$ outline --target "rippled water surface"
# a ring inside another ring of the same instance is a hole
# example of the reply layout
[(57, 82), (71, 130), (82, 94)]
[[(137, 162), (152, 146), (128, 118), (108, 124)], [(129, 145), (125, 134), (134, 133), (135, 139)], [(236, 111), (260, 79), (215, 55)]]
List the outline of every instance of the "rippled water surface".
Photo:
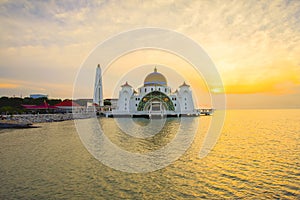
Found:
[[(80, 140), (73, 121), (40, 124), (41, 128), (16, 130), (0, 130), (0, 199), (51, 199), (64, 198), (87, 199), (188, 199), (192, 198), (207, 199), (239, 198), (252, 199), (272, 199), (276, 198), (289, 199), (300, 199), (300, 110), (232, 110), (227, 112), (225, 123), (220, 137), (216, 145), (206, 158), (198, 158), (200, 148), (210, 123), (211, 117), (202, 117), (193, 119), (191, 127), (197, 124), (198, 130), (190, 147), (180, 158), (164, 168), (153, 172), (143, 173), (125, 173), (105, 166), (91, 155)], [(116, 145), (127, 151), (138, 153), (147, 153), (161, 148), (171, 142), (176, 135), (176, 131), (180, 123), (185, 123), (177, 119), (170, 119), (166, 121), (167, 128), (163, 128), (157, 135), (148, 134), (146, 138), (134, 137), (139, 135), (139, 126), (147, 126), (147, 120), (136, 119), (137, 132), (130, 136), (124, 135), (113, 119), (100, 118), (99, 122), (105, 131), (109, 139)]]

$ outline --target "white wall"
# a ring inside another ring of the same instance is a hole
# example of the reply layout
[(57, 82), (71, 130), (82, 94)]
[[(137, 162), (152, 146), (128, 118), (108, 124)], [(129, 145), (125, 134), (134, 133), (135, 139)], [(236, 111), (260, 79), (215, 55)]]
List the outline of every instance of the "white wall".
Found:
[(194, 111), (194, 104), (192, 95), (192, 91), (190, 90), (188, 86), (184, 86), (180, 87), (178, 96), (179, 98), (180, 110), (181, 108), (182, 113), (189, 113)]
[(125, 112), (129, 112), (130, 110), (130, 99), (133, 94), (133, 89), (131, 87), (127, 86), (123, 87), (122, 86), (122, 90), (119, 93), (119, 97), (117, 105), (118, 105), (118, 106), (117, 110), (120, 111)]

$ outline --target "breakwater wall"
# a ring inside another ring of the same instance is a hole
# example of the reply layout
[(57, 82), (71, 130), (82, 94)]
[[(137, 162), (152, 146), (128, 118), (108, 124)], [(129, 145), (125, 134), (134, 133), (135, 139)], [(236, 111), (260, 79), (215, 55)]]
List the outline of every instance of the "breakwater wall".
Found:
[(95, 116), (91, 114), (86, 114), (74, 115), (71, 113), (66, 113), (64, 114), (25, 114), (15, 115), (9, 116), (11, 115), (6, 116), (2, 116), (2, 118), (20, 123), (35, 123), (54, 122), (63, 121), (77, 119), (90, 118)]

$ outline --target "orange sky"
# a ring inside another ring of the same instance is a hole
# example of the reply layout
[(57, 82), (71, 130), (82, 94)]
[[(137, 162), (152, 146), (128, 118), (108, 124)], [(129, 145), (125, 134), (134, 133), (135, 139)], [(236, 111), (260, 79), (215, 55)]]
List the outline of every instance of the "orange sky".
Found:
[[(108, 38), (121, 32), (137, 28), (148, 27), (155, 27), (164, 28), (176, 31), (190, 38), (199, 44), (212, 59), (222, 78), (229, 108), (300, 108), (300, 59), (300, 1), (290, 1), (280, 0), (256, 2), (235, 0), (237, 1), (157, 1), (137, 2), (133, 1), (111, 2), (94, 1), (77, 3), (59, 2), (2, 1), (0, 5), (1, 12), (0, 17), (0, 65), (1, 69), (0, 82), (0, 96), (27, 96), (32, 93), (41, 93), (48, 94), (50, 98), (72, 98), (73, 84), (81, 65), (97, 45)], [(130, 75), (130, 66), (138, 71), (138, 80), (128, 80), (136, 87), (140, 86), (147, 71), (152, 71), (152, 66), (145, 67), (152, 63), (159, 65), (170, 83), (172, 88), (176, 89), (180, 81), (185, 80), (192, 86), (199, 105), (203, 105), (209, 102), (206, 96), (209, 92), (201, 78), (195, 73), (188, 73), (189, 65), (176, 56), (168, 55), (156, 51), (143, 55), (146, 60), (139, 60), (140, 55), (132, 54), (119, 60), (118, 66), (113, 66), (111, 73), (104, 77), (104, 97), (111, 97), (118, 86), (119, 82), (109, 80), (116, 80), (121, 81), (125, 78), (131, 79), (136, 72), (132, 70)], [(82, 89), (82, 97), (91, 98), (93, 91), (94, 72), (96, 66), (92, 66), (87, 78), (87, 82), (91, 86)], [(120, 73), (129, 75), (124, 77)], [(122, 70), (118, 68), (122, 64)]]

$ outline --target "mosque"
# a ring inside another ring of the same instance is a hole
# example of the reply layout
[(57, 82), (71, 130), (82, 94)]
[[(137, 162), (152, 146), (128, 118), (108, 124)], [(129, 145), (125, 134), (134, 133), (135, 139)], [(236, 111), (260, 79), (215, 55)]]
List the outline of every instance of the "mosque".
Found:
[[(116, 108), (112, 110), (112, 115), (115, 116), (143, 117), (147, 116), (151, 117), (158, 116), (178, 116), (196, 116), (200, 114), (199, 110), (195, 108), (191, 89), (189, 85), (184, 82), (178, 89), (173, 92), (169, 86), (166, 78), (163, 74), (159, 73), (157, 68), (155, 67), (153, 72), (149, 73), (144, 80), (143, 86), (135, 89), (127, 82), (121, 86), (116, 104)], [(94, 103), (96, 103), (99, 105), (103, 104), (102, 95), (102, 80), (97, 79), (101, 73), (101, 70), (98, 64), (96, 76), (94, 99)]]

